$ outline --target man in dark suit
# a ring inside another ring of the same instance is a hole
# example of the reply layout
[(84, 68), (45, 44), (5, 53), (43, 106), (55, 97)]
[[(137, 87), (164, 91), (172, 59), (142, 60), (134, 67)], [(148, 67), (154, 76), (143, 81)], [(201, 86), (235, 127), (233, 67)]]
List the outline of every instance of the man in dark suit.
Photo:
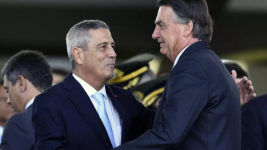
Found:
[(267, 110), (266, 112), (267, 104), (267, 94), (261, 96), (257, 97), (253, 100), (242, 106), (242, 115), (241, 113), (242, 119), (242, 124), (241, 128), (242, 138), (242, 146), (241, 144), (242, 150), (267, 150)]
[(114, 76), (114, 70), (116, 55), (114, 50), (115, 45), (108, 27), (104, 22), (97, 20), (85, 20), (73, 26), (69, 31), (66, 38), (68, 55), (72, 66), (73, 72), (66, 77), (63, 81), (53, 86), (37, 96), (33, 105), (33, 115), (32, 120), (35, 136), (35, 149), (42, 150), (52, 150), (56, 149), (67, 150), (105, 150), (110, 149), (135, 138), (146, 130), (152, 126), (155, 113), (147, 109), (131, 95), (131, 93), (118, 87), (104, 84)]
[(52, 74), (51, 69), (42, 53), (26, 50), (28, 51), (22, 51), (18, 53), (9, 59), (5, 66), (2, 70), (2, 74), (4, 77), (4, 87), (8, 93), (9, 97), (7, 101), (12, 107), (17, 114), (13, 115), (7, 122), (4, 129), (1, 146), (2, 150), (34, 150), (34, 135), (32, 126), (31, 122), (32, 112), (32, 104), (35, 97), (48, 87), (52, 85)]
[(211, 39), (212, 31), (212, 20), (208, 12), (208, 8), (205, 0), (159, 0), (158, 5), (160, 6), (156, 20), (156, 27), (152, 36), (155, 39), (160, 43), (160, 52), (168, 57), (174, 64), (173, 68), (166, 84), (164, 93), (160, 102), (152, 129), (146, 132), (135, 140), (115, 148), (115, 150), (163, 150), (167, 149), (184, 150), (241, 150), (241, 134), (240, 101), (237, 86), (220, 59), (210, 48), (208, 43)]

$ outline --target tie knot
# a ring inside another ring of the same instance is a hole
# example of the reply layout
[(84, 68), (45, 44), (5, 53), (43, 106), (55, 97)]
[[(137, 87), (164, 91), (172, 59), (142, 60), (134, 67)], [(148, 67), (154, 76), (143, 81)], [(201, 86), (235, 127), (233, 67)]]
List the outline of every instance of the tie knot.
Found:
[(104, 95), (102, 93), (98, 92), (94, 93), (92, 97), (96, 100), (98, 104), (103, 103), (104, 103)]

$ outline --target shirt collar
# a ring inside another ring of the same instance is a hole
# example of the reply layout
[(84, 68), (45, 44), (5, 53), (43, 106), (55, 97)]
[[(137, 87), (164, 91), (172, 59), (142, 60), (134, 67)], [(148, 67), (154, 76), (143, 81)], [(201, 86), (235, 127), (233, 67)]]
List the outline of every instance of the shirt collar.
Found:
[(189, 45), (183, 49), (178, 55), (175, 60), (173, 67), (176, 65), (179, 60), (179, 59), (184, 51), (191, 45)]
[(34, 98), (29, 101), (27, 103), (25, 107), (25, 111), (30, 105), (32, 105), (34, 101)]
[(101, 92), (107, 100), (107, 97), (108, 99), (105, 87), (105, 84), (99, 92)]
[[(74, 74), (72, 74), (74, 78), (78, 81), (89, 96), (90, 97), (96, 92), (98, 91), (95, 89), (89, 84), (79, 77), (73, 73)], [(105, 85), (104, 85), (99, 92), (101, 92), (104, 96), (107, 100), (106, 88), (105, 90)]]
[(0, 126), (0, 138), (3, 133), (3, 131), (4, 127)]

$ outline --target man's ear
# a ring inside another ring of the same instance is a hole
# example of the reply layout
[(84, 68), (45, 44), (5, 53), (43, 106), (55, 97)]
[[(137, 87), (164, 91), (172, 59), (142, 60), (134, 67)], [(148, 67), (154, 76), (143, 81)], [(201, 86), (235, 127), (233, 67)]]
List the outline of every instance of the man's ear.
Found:
[(72, 49), (72, 55), (74, 59), (77, 64), (83, 64), (84, 58), (84, 52), (81, 48), (75, 47)]
[(187, 37), (191, 34), (193, 33), (193, 23), (191, 20), (189, 23), (185, 24), (184, 36)]
[(26, 82), (26, 78), (21, 75), (19, 75), (18, 78), (17, 84), (18, 84), (20, 92), (24, 92), (25, 91), (27, 87)]

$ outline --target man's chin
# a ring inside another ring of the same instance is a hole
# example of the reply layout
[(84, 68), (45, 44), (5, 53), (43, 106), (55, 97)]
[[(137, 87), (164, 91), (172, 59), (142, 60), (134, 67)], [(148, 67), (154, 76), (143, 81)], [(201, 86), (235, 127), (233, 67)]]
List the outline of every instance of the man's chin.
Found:
[(107, 74), (106, 77), (108, 80), (109, 80), (114, 77), (115, 74), (113, 73), (109, 73), (111, 74)]
[(162, 55), (166, 55), (167, 53), (167, 52), (166, 48), (162, 48), (161, 47), (160, 52)]

